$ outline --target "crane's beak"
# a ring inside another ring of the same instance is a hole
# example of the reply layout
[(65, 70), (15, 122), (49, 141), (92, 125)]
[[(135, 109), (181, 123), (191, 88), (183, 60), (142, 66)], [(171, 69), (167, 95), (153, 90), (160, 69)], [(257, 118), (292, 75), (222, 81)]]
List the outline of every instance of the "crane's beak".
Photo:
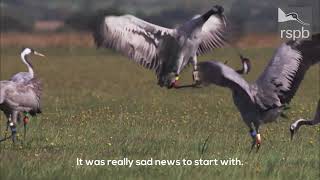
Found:
[(34, 54), (42, 57), (44, 57), (46, 56), (36, 51), (34, 51)]

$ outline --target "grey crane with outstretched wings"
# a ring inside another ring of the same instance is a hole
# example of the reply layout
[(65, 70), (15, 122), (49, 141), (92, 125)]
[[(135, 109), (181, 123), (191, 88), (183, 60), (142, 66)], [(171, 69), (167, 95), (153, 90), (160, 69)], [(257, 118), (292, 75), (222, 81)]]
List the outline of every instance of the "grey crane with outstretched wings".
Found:
[(221, 47), (225, 44), (226, 24), (226, 20), (221, 6), (215, 6), (205, 13), (190, 20), (174, 29), (165, 28), (149, 23), (131, 15), (115, 16), (106, 16), (101, 23), (98, 25), (93, 34), (97, 47), (111, 48), (120, 52), (146, 68), (154, 70), (157, 76), (159, 86), (174, 87), (180, 73), (189, 62), (193, 65), (193, 77), (196, 84), (199, 80), (197, 62), (197, 55), (208, 53), (215, 48)]
[(231, 68), (222, 63), (213, 61), (199, 62), (199, 75), (201, 80), (204, 84), (208, 84), (212, 83), (221, 86), (230, 88), (232, 91), (234, 103), (240, 112), (243, 120), (250, 129), (250, 133), (253, 139), (253, 144), (252, 149), (256, 145), (260, 148), (261, 139), (259, 131), (259, 128), (261, 124), (274, 121), (281, 115), (284, 108), (291, 101), (306, 73), (310, 66), (320, 61), (320, 34), (316, 34), (312, 36), (312, 40), (305, 40), (289, 41), (281, 45), (277, 50), (262, 74), (260, 76), (254, 83), (250, 84), (245, 81), (240, 75)]

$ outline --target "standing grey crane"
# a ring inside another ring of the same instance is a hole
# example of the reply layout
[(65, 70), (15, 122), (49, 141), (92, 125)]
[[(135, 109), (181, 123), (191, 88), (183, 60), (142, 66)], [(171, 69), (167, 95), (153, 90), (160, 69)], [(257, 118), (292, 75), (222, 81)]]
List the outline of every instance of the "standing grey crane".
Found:
[(234, 103), (240, 112), (243, 120), (250, 129), (250, 133), (253, 139), (252, 148), (256, 145), (257, 149), (260, 147), (261, 141), (259, 130), (261, 124), (271, 122), (277, 119), (282, 112), (286, 105), (290, 102), (298, 88), (306, 72), (310, 66), (320, 61), (320, 34), (312, 35), (312, 40), (307, 40), (289, 41), (281, 45), (277, 50), (264, 71), (256, 81), (252, 84), (247, 83), (240, 75), (231, 68), (222, 63), (213, 61), (199, 62), (199, 75), (201, 80), (204, 84), (208, 84), (212, 83), (221, 86), (230, 88), (232, 90)]
[(225, 44), (226, 20), (223, 14), (224, 9), (217, 5), (205, 13), (190, 20), (174, 29), (165, 28), (149, 23), (131, 15), (115, 16), (108, 16), (104, 17), (103, 21), (98, 25), (93, 34), (97, 47), (101, 47), (110, 48), (119, 51), (144, 67), (155, 71), (157, 75), (158, 83), (161, 87), (165, 86), (169, 88), (174, 87), (177, 82), (179, 74), (188, 63), (193, 64), (193, 78), (196, 85), (199, 81), (197, 59), (197, 55), (205, 54), (216, 48), (221, 47)]
[(39, 79), (34, 78), (26, 82), (20, 82), (6, 81), (0, 81), (0, 110), (3, 111), (8, 120), (9, 125), (12, 133), (12, 139), (15, 143), (16, 133), (16, 127), (19, 113), (24, 112), (28, 113), (33, 116), (41, 112), (40, 105), (40, 98), (42, 90), (41, 89), (41, 83)]
[(14, 75), (10, 78), (10, 81), (17, 82), (26, 82), (34, 78), (34, 72), (32, 64), (31, 64), (29, 56), (32, 54), (37, 55), (43, 57), (44, 57), (44, 55), (30, 48), (24, 48), (21, 53), (21, 59), (23, 63), (27, 66), (28, 70), (28, 72), (20, 72)]
[[(30, 56), (33, 54), (38, 56), (45, 57), (44, 55), (38, 52), (31, 48), (23, 48), (20, 55), (21, 57), (21, 61), (27, 66), (28, 70), (28, 72), (20, 72), (14, 75), (10, 78), (10, 81), (21, 83), (24, 83), (29, 81), (35, 77), (35, 73), (34, 72), (33, 67), (30, 61), (31, 61)], [(26, 125), (26, 123), (29, 122), (29, 117), (27, 113), (25, 113), (25, 115), (23, 119), (24, 125), (25, 127)], [(20, 119), (20, 114), (19, 112), (18, 119)]]
[(320, 100), (318, 100), (318, 103), (316, 111), (313, 119), (311, 120), (300, 119), (291, 124), (290, 129), (291, 135), (291, 139), (292, 139), (295, 133), (299, 130), (300, 126), (305, 125), (312, 126), (320, 123)]

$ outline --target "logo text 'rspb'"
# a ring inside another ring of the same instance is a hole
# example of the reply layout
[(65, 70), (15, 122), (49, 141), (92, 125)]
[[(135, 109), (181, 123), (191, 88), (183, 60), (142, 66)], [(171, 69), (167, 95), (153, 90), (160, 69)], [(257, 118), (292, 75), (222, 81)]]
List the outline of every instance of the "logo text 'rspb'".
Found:
[(282, 8), (278, 8), (278, 29), (281, 38), (292, 39), (292, 40), (301, 39), (307, 39), (311, 38), (312, 30), (311, 24), (312, 22), (312, 8), (310, 7), (280, 7)]

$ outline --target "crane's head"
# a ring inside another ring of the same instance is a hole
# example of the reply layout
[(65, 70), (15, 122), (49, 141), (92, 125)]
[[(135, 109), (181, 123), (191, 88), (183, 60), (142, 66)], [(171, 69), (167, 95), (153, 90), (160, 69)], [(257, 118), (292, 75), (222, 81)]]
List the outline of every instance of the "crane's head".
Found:
[(21, 56), (24, 56), (32, 54), (43, 57), (44, 57), (46, 56), (36, 51), (31, 48), (23, 48), (21, 54)]
[(300, 127), (299, 122), (304, 120), (305, 119), (300, 119), (290, 125), (290, 130), (289, 128), (291, 135), (291, 141), (293, 138), (294, 134), (298, 131), (299, 127)]
[(174, 87), (177, 85), (178, 75), (176, 73), (170, 72), (172, 73), (168, 73), (164, 75), (158, 77), (158, 84), (160, 87), (164, 87), (164, 86), (168, 88), (169, 89)]
[(291, 140), (292, 140), (294, 135), (296, 131), (296, 124), (294, 123), (295, 124), (291, 124), (290, 128), (289, 128), (291, 136)]
[(250, 72), (251, 68), (251, 63), (250, 59), (245, 57), (241, 55), (240, 54), (240, 58), (242, 62), (243, 68), (243, 73), (241, 74), (248, 74)]
[(220, 14), (220, 15), (224, 12), (224, 8), (223, 7), (219, 5), (216, 5), (212, 7), (212, 10), (214, 14)]
[(158, 85), (161, 87), (166, 87), (170, 89), (176, 86), (177, 80), (179, 73), (178, 69), (179, 63), (178, 61), (172, 60), (176, 58), (175, 57), (173, 58), (167, 59), (163, 62), (159, 68), (159, 71), (157, 71)]
[(212, 15), (216, 15), (222, 17), (224, 17), (223, 12), (224, 12), (224, 8), (222, 6), (216, 5), (214, 6), (208, 11), (201, 16), (204, 21), (207, 21)]

